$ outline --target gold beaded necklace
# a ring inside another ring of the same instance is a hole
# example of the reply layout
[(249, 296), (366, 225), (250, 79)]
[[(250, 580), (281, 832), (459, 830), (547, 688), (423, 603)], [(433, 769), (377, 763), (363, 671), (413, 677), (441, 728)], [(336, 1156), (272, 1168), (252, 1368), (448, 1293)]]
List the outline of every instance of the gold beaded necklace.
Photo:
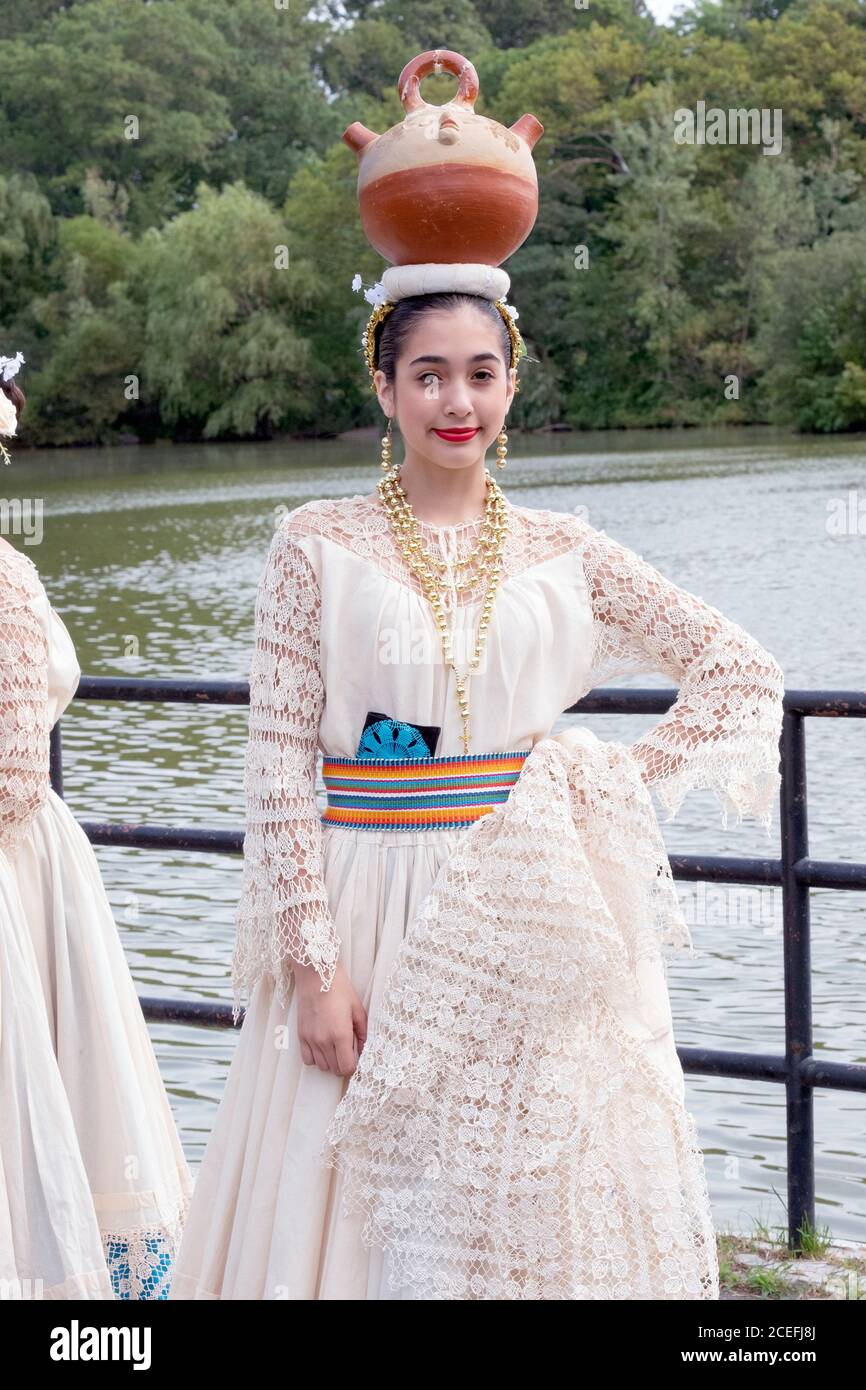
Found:
[(469, 753), (469, 707), (468, 684), (472, 671), (478, 666), (486, 638), (494, 597), (499, 584), (505, 542), (509, 527), (506, 498), (489, 471), (485, 468), (487, 492), (481, 539), (469, 557), (457, 563), (463, 568), (471, 559), (478, 558), (477, 571), (455, 586), (461, 589), (469, 589), (480, 574), (489, 573), (489, 579), (475, 640), (475, 650), (465, 674), (460, 676), (454, 663), (452, 642), (443, 607), (444, 585), (436, 571), (444, 571), (448, 566), (427, 551), (422, 539), (419, 522), (400, 482), (398, 470), (395, 468), (378, 482), (378, 490), (399, 547), (407, 563), (418, 578), (430, 603), (441, 634), (445, 658), (454, 673), (463, 727), (463, 752)]

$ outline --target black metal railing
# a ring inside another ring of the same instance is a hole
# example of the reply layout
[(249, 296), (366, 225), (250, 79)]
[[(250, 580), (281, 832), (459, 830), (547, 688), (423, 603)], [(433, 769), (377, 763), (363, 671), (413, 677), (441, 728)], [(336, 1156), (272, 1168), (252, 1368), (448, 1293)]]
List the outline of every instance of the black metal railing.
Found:
[[(866, 1064), (830, 1062), (813, 1056), (811, 985), (810, 888), (866, 890), (866, 864), (811, 860), (808, 849), (805, 718), (866, 717), (866, 692), (786, 691), (781, 742), (780, 858), (670, 855), (672, 876), (680, 880), (782, 887), (785, 1055), (678, 1046), (678, 1053), (684, 1072), (781, 1083), (786, 1087), (788, 1245), (792, 1252), (800, 1251), (804, 1230), (815, 1230), (814, 1088), (866, 1092)], [(74, 696), (78, 700), (248, 705), (249, 693), (247, 682), (83, 677)], [(212, 853), (243, 854), (243, 832), (81, 821), (90, 843), (154, 849), (169, 848)], [(595, 689), (563, 713), (596, 713), (665, 714), (678, 696), (674, 689)], [(223, 1028), (232, 1026), (232, 1009), (228, 1003), (144, 997), (140, 1001), (147, 1020)], [(63, 796), (60, 720), (51, 735), (51, 783), (57, 793)]]

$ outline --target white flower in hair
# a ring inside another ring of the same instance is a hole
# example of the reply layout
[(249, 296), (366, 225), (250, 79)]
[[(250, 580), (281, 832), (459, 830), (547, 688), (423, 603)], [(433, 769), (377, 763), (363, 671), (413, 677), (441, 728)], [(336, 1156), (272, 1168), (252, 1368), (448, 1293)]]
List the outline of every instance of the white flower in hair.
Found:
[[(381, 280), (364, 291), (364, 297), (373, 308), (378, 307), (381, 303), (386, 302), (388, 297), (384, 289), (383, 283)], [(356, 273), (352, 281), (352, 288), (356, 293), (361, 289), (363, 282), (360, 273)]]
[(0, 370), (4, 381), (8, 381), (17, 374), (19, 368), (25, 361), (23, 355), (19, 350), (13, 358), (4, 356), (0, 356)]
[(386, 301), (388, 297), (385, 291), (382, 281), (379, 281), (369, 289), (365, 291), (365, 297), (374, 309)]
[(519, 317), (519, 312), (512, 306), (507, 303), (503, 300), (502, 302), (503, 306), (512, 318), (516, 321)]

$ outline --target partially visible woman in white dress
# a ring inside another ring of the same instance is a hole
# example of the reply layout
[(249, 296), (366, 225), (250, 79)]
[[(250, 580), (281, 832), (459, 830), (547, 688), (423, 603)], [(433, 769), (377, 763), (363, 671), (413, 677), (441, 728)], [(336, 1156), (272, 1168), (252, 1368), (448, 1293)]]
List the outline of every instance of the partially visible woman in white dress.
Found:
[(0, 536), (0, 1276), (23, 1299), (166, 1299), (193, 1186), (147, 1029), (91, 845), (66, 804), (49, 785), (49, 733), (74, 695), (81, 674), (70, 634), (50, 604), (33, 562)]

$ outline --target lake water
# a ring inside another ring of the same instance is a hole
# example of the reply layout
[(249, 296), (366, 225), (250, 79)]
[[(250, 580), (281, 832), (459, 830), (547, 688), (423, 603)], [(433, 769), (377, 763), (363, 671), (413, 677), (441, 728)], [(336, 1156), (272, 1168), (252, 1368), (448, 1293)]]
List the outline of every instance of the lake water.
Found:
[[(866, 438), (818, 440), (753, 431), (574, 434), (509, 439), (508, 467), (491, 471), (515, 503), (566, 511), (584, 507), (587, 519), (752, 632), (781, 661), (789, 688), (866, 689)], [(43, 500), (43, 539), (27, 549), (72, 635), (84, 674), (247, 679), (255, 597), (278, 510), (317, 497), (370, 493), (379, 479), (378, 432), (328, 442), (17, 452), (3, 477), (4, 492)], [(66, 798), (79, 819), (240, 829), (246, 709), (104, 704), (74, 700), (62, 722)], [(140, 994), (229, 1000), (234, 908), (241, 883), (239, 857), (98, 847), (96, 853)], [(678, 1043), (760, 1052), (784, 1052), (780, 890), (677, 884), (697, 957), (670, 956), (669, 979)], [(785, 1222), (785, 1094), (782, 1085), (686, 1076), (687, 1102), (698, 1124), (718, 1228), (749, 1231), (754, 1217), (776, 1226)], [(866, 1061), (866, 910), (862, 894), (812, 892), (815, 1047), (833, 1061)], [(852, 718), (807, 721), (810, 851), (816, 859), (866, 860), (866, 721)], [(839, 1237), (866, 1239), (866, 1096), (816, 1091), (817, 1218)], [(151, 1033), (189, 1161), (199, 1164), (238, 1035), (190, 1027), (151, 1025)], [(778, 815), (769, 842), (754, 821), (722, 831), (715, 800), (695, 793), (664, 831), (669, 852), (779, 855)], [(569, 716), (556, 723), (582, 722), (603, 738), (633, 739), (654, 722), (654, 717)], [(644, 677), (620, 684), (669, 684), (661, 677)]]

